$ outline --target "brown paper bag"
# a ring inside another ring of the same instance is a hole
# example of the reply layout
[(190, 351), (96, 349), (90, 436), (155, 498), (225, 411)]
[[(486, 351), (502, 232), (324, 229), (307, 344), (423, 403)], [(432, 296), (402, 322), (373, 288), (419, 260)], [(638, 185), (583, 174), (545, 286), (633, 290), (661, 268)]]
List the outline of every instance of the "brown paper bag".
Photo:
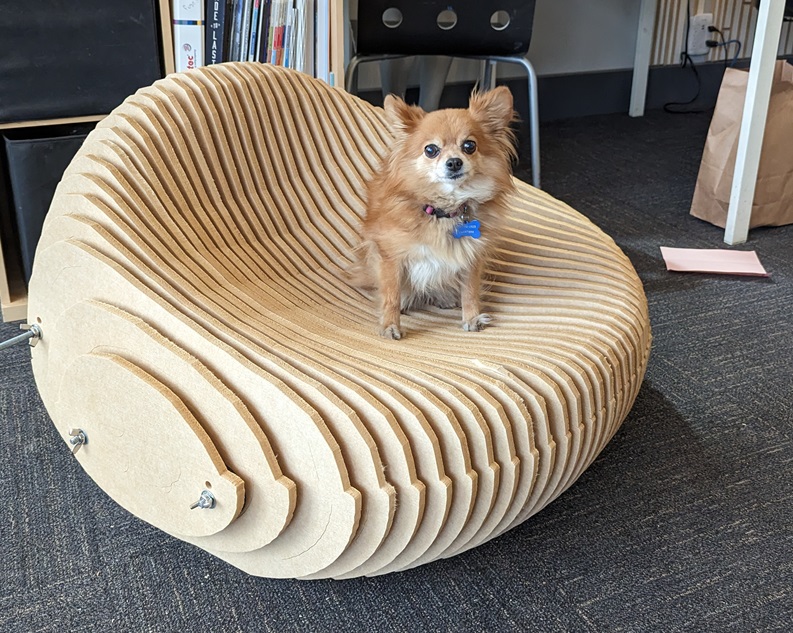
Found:
[[(777, 226), (793, 223), (793, 66), (780, 59), (776, 64), (750, 223), (750, 227), (765, 226)], [(748, 76), (748, 71), (728, 68), (725, 72), (707, 137), (691, 208), (690, 214), (723, 228), (726, 223)]]

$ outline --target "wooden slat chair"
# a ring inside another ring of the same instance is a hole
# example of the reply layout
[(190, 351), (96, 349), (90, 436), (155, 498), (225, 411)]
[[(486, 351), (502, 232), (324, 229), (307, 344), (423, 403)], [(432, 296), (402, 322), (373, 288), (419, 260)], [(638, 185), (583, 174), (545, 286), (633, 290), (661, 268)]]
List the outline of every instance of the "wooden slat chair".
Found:
[(130, 97), (92, 131), (63, 176), (45, 221), (30, 281), (28, 320), (44, 332), (31, 354), (37, 387), (66, 448), (102, 489), (136, 516), (257, 576), (338, 579), (400, 571), (470, 549), (525, 521), (565, 491), (594, 460), (624, 420), (642, 384), (651, 341), (646, 298), (633, 266), (612, 240), (574, 209), (518, 180), (503, 238), (487, 268), (489, 285), (482, 299), (496, 323), (480, 333), (462, 331), (459, 310), (430, 308), (404, 316), (407, 338), (397, 342), (378, 337), (376, 297), (345, 282), (364, 211), (363, 186), (393, 140), (383, 110), (298, 72), (256, 63), (227, 63), (170, 75)]

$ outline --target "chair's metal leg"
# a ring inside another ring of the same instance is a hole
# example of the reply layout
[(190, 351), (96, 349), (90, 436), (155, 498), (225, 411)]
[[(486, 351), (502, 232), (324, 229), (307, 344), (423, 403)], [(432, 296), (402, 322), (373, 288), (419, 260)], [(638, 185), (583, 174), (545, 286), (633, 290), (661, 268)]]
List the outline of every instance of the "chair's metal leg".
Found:
[(489, 60), (483, 60), (482, 85), (478, 87), (481, 92), (492, 90), (493, 86), (493, 81), (494, 71), (496, 67), (496, 62), (492, 62)]
[(410, 56), (404, 55), (380, 54), (372, 55), (356, 55), (352, 57), (345, 72), (345, 90), (351, 94), (357, 94), (358, 82), (358, 68), (361, 63), (372, 62), (393, 59), (401, 59)]
[(351, 58), (346, 71), (345, 89), (349, 94), (357, 94), (357, 72), (360, 59), (357, 55)]
[(540, 160), (539, 137), (539, 110), (538, 87), (537, 76), (534, 67), (526, 57), (520, 59), (522, 64), (526, 69), (528, 74), (528, 91), (530, 120), (531, 152), (532, 174), (533, 186), (540, 189)]
[(487, 56), (488, 63), (494, 64), (499, 62), (519, 64), (527, 71), (529, 124), (531, 151), (532, 183), (536, 188), (540, 188), (540, 158), (539, 135), (539, 109), (538, 86), (536, 71), (531, 63), (526, 57), (516, 56)]

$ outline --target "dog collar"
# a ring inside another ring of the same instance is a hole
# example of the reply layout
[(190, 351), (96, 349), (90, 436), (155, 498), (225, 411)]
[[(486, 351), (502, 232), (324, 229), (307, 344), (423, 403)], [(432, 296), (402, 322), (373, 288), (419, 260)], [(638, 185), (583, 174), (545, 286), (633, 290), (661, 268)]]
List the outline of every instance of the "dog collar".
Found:
[(423, 211), (428, 215), (434, 216), (438, 218), (453, 218), (459, 215), (466, 216), (469, 210), (468, 203), (464, 203), (452, 211), (447, 211), (432, 206), (428, 204), (423, 206)]
[(455, 224), (451, 235), (456, 239), (464, 237), (470, 237), (478, 240), (481, 236), (480, 226), (481, 227), (480, 221), (475, 219), (468, 221), (469, 206), (466, 202), (450, 212), (436, 208), (430, 205), (424, 205), (423, 209), (426, 214), (432, 216), (439, 218), (454, 218), (460, 216), (463, 222)]

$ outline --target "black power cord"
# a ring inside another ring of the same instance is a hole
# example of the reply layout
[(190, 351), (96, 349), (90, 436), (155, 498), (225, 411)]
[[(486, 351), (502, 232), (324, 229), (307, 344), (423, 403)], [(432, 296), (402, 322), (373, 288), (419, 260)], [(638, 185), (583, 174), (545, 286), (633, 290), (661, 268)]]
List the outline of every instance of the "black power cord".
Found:
[(717, 33), (721, 39), (721, 43), (715, 40), (707, 40), (706, 45), (711, 48), (719, 47), (723, 47), (725, 52), (724, 63), (725, 67), (728, 67), (728, 46), (735, 43), (737, 46), (729, 65), (729, 67), (734, 67), (741, 50), (742, 45), (740, 41), (736, 39), (726, 40), (722, 31), (714, 26), (709, 26), (707, 31)]
[(683, 102), (669, 102), (665, 104), (663, 108), (665, 112), (676, 114), (681, 114), (705, 112), (710, 109), (686, 108), (696, 102), (700, 95), (701, 89), (701, 79), (695, 64), (688, 51), (688, 45), (691, 17), (691, 11), (690, 0), (687, 1), (687, 15), (686, 30), (684, 44), (684, 48), (680, 55), (681, 59), (681, 68), (683, 69), (690, 66), (696, 80), (696, 93), (690, 100)]

